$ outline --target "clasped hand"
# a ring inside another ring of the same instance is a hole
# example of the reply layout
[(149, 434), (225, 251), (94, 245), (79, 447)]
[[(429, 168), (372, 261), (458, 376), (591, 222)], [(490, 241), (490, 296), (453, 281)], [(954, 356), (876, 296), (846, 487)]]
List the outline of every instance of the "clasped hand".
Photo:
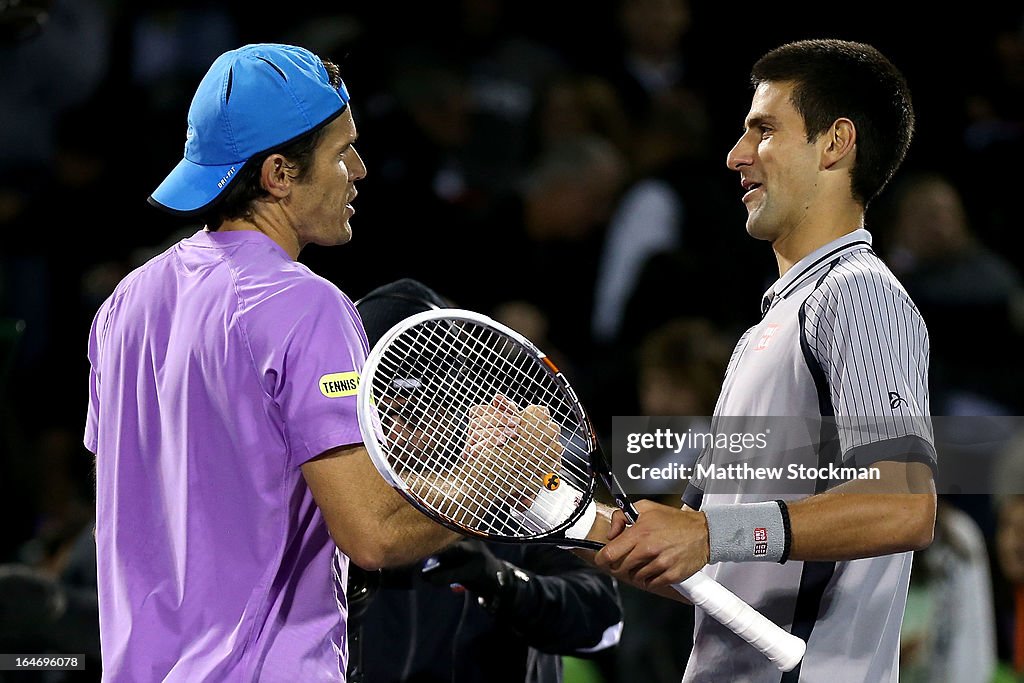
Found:
[(507, 492), (512, 500), (531, 495), (542, 486), (542, 480), (545, 475), (559, 472), (564, 448), (559, 439), (560, 427), (551, 417), (547, 408), (539, 405), (529, 405), (521, 411), (515, 402), (498, 393), (490, 403), (470, 407), (466, 452), (466, 464), (491, 472), (503, 482), (503, 488), (514, 489)]
[(680, 509), (641, 499), (635, 506), (639, 514), (637, 523), (627, 527), (625, 516), (617, 509), (612, 516), (607, 545), (595, 555), (594, 562), (618, 579), (646, 590), (652, 590), (681, 582), (706, 565), (709, 558), (708, 531), (705, 517), (702, 513), (687, 509)]

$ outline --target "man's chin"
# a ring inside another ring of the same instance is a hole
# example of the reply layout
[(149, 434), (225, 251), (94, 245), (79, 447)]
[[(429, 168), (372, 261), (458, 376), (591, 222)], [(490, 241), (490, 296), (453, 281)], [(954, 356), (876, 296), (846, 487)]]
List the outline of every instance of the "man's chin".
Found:
[(341, 228), (340, 232), (337, 237), (337, 240), (333, 243), (336, 247), (350, 242), (353, 236), (352, 228), (347, 220)]
[(764, 221), (758, 220), (756, 214), (752, 214), (748, 216), (746, 224), (746, 229), (749, 235), (756, 239), (764, 241), (773, 241), (775, 237), (774, 233), (769, 226), (765, 225)]
[(352, 229), (346, 224), (333, 234), (324, 234), (311, 241), (319, 247), (329, 247), (340, 246), (348, 243), (352, 238)]

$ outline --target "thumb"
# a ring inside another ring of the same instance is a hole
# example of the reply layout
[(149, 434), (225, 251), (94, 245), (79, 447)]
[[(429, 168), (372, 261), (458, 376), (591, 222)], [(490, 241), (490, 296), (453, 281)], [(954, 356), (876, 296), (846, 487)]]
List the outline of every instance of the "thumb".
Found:
[(610, 526), (608, 533), (608, 540), (612, 540), (622, 533), (627, 528), (627, 521), (624, 514), (621, 510), (615, 510), (613, 514), (612, 514)]

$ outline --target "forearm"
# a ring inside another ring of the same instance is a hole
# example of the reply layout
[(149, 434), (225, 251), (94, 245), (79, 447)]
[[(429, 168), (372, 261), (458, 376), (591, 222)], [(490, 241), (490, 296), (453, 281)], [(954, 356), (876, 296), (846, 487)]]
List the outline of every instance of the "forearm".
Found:
[(837, 487), (831, 491), (788, 504), (791, 527), (791, 559), (814, 561), (842, 561), (922, 549), (930, 544), (934, 530), (936, 498), (930, 472), (923, 464), (906, 465), (882, 462), (877, 464), (882, 475), (881, 481), (856, 481)]
[(840, 561), (902, 552), (926, 547), (931, 541), (935, 517), (935, 497), (931, 469), (920, 463), (877, 462), (881, 481), (857, 481), (837, 487), (832, 491), (782, 505), (776, 502), (706, 506), (699, 513), (684, 506), (682, 510), (642, 500), (636, 503), (640, 518), (628, 529), (621, 514), (609, 518), (608, 509), (603, 509), (588, 538), (608, 544), (598, 553), (578, 553), (621, 580), (666, 597), (677, 599), (671, 586), (686, 579), (707, 564), (723, 562), (783, 562), (787, 560)]
[(302, 465), (302, 472), (317, 504), (321, 510), (331, 535), (338, 548), (360, 567), (370, 569), (403, 565), (430, 554), (456, 540), (457, 535), (434, 522), (414, 508), (378, 474), (362, 446), (350, 446), (333, 450)]
[(474, 484), (478, 475), (469, 464), (464, 463), (447, 474), (431, 474), (427, 475), (409, 474), (403, 476), (408, 491), (417, 499), (426, 502), (428, 508), (440, 511), (447, 517), (463, 526), (478, 529), (483, 526), (481, 521), (488, 513), (491, 508), (502, 502), (496, 495)]
[(790, 559), (812, 561), (842, 561), (922, 549), (930, 544), (934, 526), (935, 494), (889, 494), (829, 493), (815, 496), (789, 504), (792, 535)]
[(457, 541), (461, 536), (435, 522), (410, 504), (393, 489), (389, 489), (388, 504), (382, 512), (384, 516), (381, 523), (379, 542), (382, 550), (378, 567), (363, 567), (370, 569), (402, 566), (432, 554)]

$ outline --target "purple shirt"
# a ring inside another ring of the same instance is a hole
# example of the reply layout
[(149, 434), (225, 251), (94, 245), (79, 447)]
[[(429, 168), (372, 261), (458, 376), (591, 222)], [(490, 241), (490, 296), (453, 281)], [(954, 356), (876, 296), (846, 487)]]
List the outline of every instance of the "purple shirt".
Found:
[(332, 284), (296, 262), (262, 232), (199, 232), (129, 274), (96, 314), (89, 341), (90, 397), (84, 444), (97, 455), (97, 537), (102, 655), (105, 681), (335, 681), (344, 680), (347, 558), (338, 553), (302, 476), (299, 465), (329, 449), (361, 441), (356, 414), (356, 386), (368, 347), (355, 306)]

